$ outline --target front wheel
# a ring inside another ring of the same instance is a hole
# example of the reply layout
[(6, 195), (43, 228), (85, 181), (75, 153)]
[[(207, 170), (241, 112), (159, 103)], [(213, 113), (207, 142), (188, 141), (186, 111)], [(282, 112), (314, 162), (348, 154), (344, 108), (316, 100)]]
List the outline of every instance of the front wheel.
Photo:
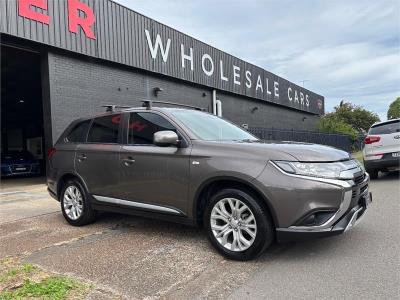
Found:
[(209, 239), (215, 248), (223, 255), (230, 259), (237, 260), (250, 260), (262, 254), (267, 247), (271, 245), (274, 239), (274, 229), (271, 218), (267, 210), (257, 201), (261, 201), (249, 193), (236, 189), (223, 189), (211, 198), (206, 210), (204, 223), (206, 227)]
[(61, 193), (60, 197), (61, 209), (64, 217), (68, 223), (74, 226), (82, 226), (91, 223), (95, 220), (96, 216), (96, 212), (91, 207), (84, 189), (78, 180), (69, 180), (64, 186)]

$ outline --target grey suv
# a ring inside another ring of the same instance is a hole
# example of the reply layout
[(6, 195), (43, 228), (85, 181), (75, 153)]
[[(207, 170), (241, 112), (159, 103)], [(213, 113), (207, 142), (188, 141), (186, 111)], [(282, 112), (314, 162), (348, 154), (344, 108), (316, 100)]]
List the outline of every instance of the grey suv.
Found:
[(171, 108), (154, 108), (147, 101), (147, 107), (113, 110), (101, 115), (75, 121), (67, 128), (53, 148), (49, 150), (48, 192), (61, 203), (61, 209), (65, 218), (71, 225), (80, 226), (94, 221), (97, 211), (108, 211), (160, 218), (191, 225), (204, 226), (214, 247), (228, 258), (239, 260), (249, 260), (259, 255), (275, 241), (287, 241), (329, 236), (340, 234), (352, 227), (364, 214), (372, 198), (368, 190), (369, 177), (360, 164), (343, 151), (322, 145), (287, 142), (265, 142), (227, 121), (214, 115), (193, 109)]

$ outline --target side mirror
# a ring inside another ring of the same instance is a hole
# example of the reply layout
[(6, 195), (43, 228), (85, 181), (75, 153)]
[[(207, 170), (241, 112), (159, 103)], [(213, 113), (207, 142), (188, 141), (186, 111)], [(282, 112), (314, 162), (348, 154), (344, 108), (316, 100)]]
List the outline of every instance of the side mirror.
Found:
[(155, 145), (160, 146), (167, 146), (174, 145), (178, 146), (180, 141), (179, 140), (178, 136), (174, 131), (166, 130), (164, 131), (159, 131), (154, 133), (153, 137), (153, 141)]

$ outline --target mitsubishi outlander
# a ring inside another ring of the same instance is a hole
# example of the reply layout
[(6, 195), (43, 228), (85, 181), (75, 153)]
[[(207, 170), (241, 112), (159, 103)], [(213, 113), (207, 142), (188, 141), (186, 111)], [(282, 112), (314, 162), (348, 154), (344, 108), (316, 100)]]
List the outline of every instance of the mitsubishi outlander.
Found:
[(231, 259), (248, 260), (258, 256), (275, 241), (288, 241), (331, 236), (343, 233), (354, 226), (365, 213), (372, 199), (368, 189), (369, 176), (361, 165), (346, 152), (323, 145), (288, 142), (270, 142), (260, 140), (244, 130), (219, 117), (196, 109), (176, 107), (153, 107), (151, 101), (145, 101), (145, 107), (135, 108), (119, 108), (111, 105), (105, 114), (74, 121), (65, 131), (48, 154), (50, 168), (47, 181), (49, 193), (61, 203), (61, 210), (67, 222), (74, 226), (81, 226), (94, 221), (98, 211), (109, 211), (157, 218), (204, 227), (213, 246), (222, 254)]

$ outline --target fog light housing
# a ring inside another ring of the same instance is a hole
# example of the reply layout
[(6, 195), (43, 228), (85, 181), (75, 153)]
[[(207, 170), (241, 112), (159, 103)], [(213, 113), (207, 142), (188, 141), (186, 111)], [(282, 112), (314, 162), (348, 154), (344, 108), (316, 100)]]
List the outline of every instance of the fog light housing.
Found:
[(325, 223), (329, 220), (335, 215), (335, 211), (317, 211), (319, 212), (314, 212), (301, 219), (296, 225), (299, 226), (319, 226)]

